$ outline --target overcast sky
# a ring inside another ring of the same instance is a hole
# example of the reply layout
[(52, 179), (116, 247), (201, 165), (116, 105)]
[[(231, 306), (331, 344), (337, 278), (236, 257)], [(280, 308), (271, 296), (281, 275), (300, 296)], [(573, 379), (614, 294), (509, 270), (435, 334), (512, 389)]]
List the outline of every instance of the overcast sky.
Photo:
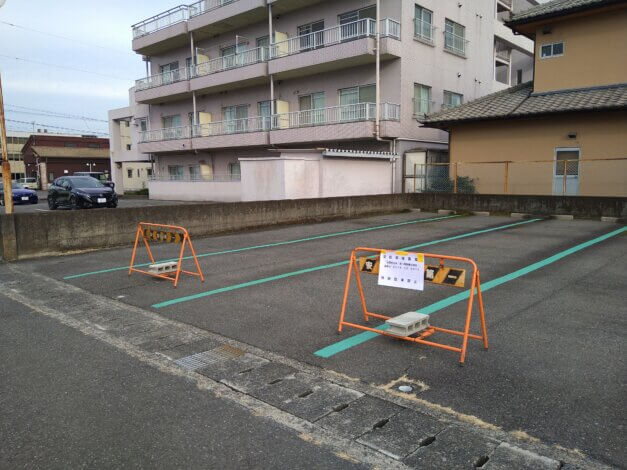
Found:
[[(86, 116), (106, 121), (108, 110), (128, 105), (128, 90), (136, 79), (145, 75), (145, 66), (140, 56), (131, 51), (131, 25), (180, 3), (173, 0), (7, 0), (0, 10), (0, 69), (7, 113), (7, 128), (17, 130), (32, 130), (32, 125), (16, 123), (11, 121), (36, 121), (35, 128), (40, 128), (44, 124), (81, 130), (107, 132), (109, 128), (105, 122), (66, 119), (19, 112), (17, 106), (60, 112), (66, 114)], [(13, 59), (13, 57), (54, 65), (54, 67)], [(72, 68), (96, 73), (82, 73)], [(61, 131), (50, 127), (50, 131)], [(54, 37), (61, 36), (72, 40)]]

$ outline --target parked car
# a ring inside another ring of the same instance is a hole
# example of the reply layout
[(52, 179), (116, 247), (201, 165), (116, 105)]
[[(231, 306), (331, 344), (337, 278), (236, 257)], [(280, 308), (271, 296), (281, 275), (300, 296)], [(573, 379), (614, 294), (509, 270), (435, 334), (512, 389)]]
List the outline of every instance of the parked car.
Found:
[(110, 187), (114, 190), (115, 185), (110, 179), (109, 181), (108, 175), (102, 172), (74, 172), (73, 175), (76, 176), (89, 176), (96, 179), (106, 186)]
[(38, 183), (37, 178), (32, 177), (28, 177), (26, 178), (22, 178), (18, 180), (16, 182), (25, 188), (33, 190), (37, 190), (38, 188)]
[(57, 178), (48, 189), (48, 205), (50, 210), (54, 210), (60, 207), (66, 207), (74, 209), (97, 207), (106, 207), (113, 208), (117, 207), (118, 199), (113, 189), (104, 185), (93, 177), (85, 176), (67, 176)]
[[(12, 182), (12, 198), (14, 204), (38, 204), (38, 197), (36, 191), (23, 187), (22, 185), (16, 182)], [(0, 205), (4, 205), (4, 183), (0, 181)]]

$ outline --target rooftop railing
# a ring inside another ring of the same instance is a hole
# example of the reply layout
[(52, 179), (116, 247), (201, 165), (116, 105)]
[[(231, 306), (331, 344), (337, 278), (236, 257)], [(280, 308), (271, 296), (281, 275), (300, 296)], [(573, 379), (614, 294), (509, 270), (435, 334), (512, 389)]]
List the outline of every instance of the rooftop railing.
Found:
[(238, 0), (202, 0), (189, 5), (190, 17), (194, 17), (215, 9), (222, 7), (222, 6), (236, 2)]
[(414, 37), (419, 40), (426, 43), (433, 45), (434, 43), (434, 36), (436, 28), (430, 23), (417, 18), (414, 21)]
[(170, 84), (189, 79), (189, 68), (182, 68), (158, 74), (141, 79), (136, 80), (136, 91), (139, 91)]
[(185, 21), (189, 18), (189, 10), (187, 5), (180, 5), (178, 6), (142, 21), (132, 26), (133, 36), (134, 39), (150, 34), (175, 24)]
[[(332, 27), (322, 30), (298, 36), (273, 44), (270, 48), (270, 59), (292, 55), (365, 37), (374, 37), (376, 34), (376, 20), (368, 18)], [(400, 22), (385, 17), (381, 22), (381, 35), (400, 39)]]
[(231, 69), (245, 66), (261, 62), (267, 61), (269, 56), (268, 47), (259, 47), (257, 48), (234, 54), (216, 58), (196, 65), (191, 68), (191, 78), (207, 75)]
[(449, 31), (444, 31), (444, 49), (457, 55), (466, 56), (467, 50), (467, 46), (469, 42), (465, 37), (455, 34)]

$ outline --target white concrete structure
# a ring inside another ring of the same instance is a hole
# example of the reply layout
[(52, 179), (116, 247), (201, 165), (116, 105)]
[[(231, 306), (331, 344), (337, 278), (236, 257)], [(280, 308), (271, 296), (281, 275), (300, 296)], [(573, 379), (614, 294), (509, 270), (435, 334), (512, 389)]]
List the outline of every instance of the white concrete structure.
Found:
[(126, 191), (137, 191), (148, 188), (148, 182), (152, 175), (152, 166), (150, 155), (139, 153), (138, 146), (140, 132), (146, 129), (150, 106), (134, 103), (135, 90), (133, 87), (129, 92), (129, 107), (110, 110), (108, 114), (109, 124), (111, 165), (112, 169), (112, 178), (118, 194), (122, 194)]

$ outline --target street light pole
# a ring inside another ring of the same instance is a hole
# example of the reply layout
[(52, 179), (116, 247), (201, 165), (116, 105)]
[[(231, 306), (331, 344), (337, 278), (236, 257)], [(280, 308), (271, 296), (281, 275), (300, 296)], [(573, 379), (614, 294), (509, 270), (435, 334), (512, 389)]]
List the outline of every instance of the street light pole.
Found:
[[(11, 176), (11, 169), (8, 157), (7, 144), (6, 129), (1, 77), (0, 75), (0, 145), (2, 148), (2, 164), (1, 166), (2, 170), (4, 194), (5, 213), (9, 214), (13, 213), (12, 183)], [(0, 6), (4, 2), (0, 0)]]

